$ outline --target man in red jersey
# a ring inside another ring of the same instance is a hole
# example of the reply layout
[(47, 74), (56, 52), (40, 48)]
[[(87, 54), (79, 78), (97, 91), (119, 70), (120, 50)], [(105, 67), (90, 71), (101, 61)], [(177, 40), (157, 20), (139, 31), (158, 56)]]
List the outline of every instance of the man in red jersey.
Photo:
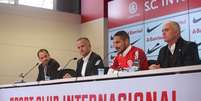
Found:
[(113, 70), (117, 70), (118, 71), (124, 69), (129, 69), (129, 67), (133, 66), (135, 61), (138, 60), (139, 62), (139, 70), (147, 70), (148, 68), (148, 62), (145, 54), (143, 50), (134, 46), (131, 45), (130, 42), (129, 36), (127, 32), (123, 31), (121, 31), (117, 32), (114, 36), (113, 40), (113, 44), (116, 50), (117, 50), (117, 54), (114, 59), (112, 64), (111, 67)]

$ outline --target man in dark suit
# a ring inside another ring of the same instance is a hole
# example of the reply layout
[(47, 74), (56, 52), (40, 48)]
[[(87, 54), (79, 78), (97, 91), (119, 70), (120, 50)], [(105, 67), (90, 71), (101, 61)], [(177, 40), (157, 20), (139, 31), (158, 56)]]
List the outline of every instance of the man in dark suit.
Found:
[(82, 57), (82, 58), (77, 61), (76, 77), (77, 76), (85, 76), (98, 75), (98, 69), (100, 68), (104, 68), (104, 65), (102, 60), (100, 56), (97, 54), (91, 51), (91, 45), (89, 39), (85, 37), (82, 37), (78, 39), (76, 43), (76, 45)]
[(162, 68), (177, 67), (182, 66), (195, 65), (199, 64), (199, 58), (197, 44), (193, 42), (187, 41), (186, 41), (181, 37), (181, 33), (179, 24), (178, 23), (173, 21), (168, 21), (170, 22), (165, 23), (162, 30), (165, 43), (166, 41), (167, 43), (167, 45), (162, 48), (161, 49), (159, 53), (158, 60), (157, 58), (158, 64), (150, 65), (149, 69), (155, 69)]
[(50, 57), (49, 52), (45, 49), (40, 49), (37, 54), (38, 57), (41, 63), (38, 68), (39, 70), (37, 81), (46, 80), (52, 80), (57, 78), (57, 70), (60, 66), (58, 62)]

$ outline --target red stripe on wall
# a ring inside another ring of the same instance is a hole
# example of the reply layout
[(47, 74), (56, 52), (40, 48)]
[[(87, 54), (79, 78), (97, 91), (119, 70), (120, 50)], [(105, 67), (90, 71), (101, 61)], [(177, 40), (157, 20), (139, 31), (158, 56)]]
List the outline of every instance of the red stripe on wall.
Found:
[(107, 17), (107, 1), (109, 0), (81, 0), (81, 19), (82, 23), (83, 23), (94, 20), (105, 17)]

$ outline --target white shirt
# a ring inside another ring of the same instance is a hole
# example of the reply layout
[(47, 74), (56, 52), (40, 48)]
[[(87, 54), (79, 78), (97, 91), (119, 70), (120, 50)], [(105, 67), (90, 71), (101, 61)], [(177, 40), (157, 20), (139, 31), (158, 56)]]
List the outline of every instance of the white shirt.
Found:
[(121, 54), (123, 57), (126, 56), (131, 49), (132, 47), (130, 44), (122, 54)]
[(92, 52), (92, 50), (87, 56), (82, 58), (84, 62), (83, 61), (82, 71), (81, 72), (82, 76), (85, 76), (86, 69), (89, 58)]
[(173, 45), (169, 46), (168, 47), (170, 51), (172, 54), (173, 56), (176, 46), (175, 42)]

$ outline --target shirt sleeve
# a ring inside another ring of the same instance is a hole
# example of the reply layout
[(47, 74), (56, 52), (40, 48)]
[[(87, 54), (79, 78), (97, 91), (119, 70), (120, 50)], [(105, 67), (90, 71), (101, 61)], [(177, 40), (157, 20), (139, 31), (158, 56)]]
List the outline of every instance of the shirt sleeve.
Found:
[(139, 55), (140, 63), (140, 70), (148, 70), (148, 63), (147, 58), (143, 50), (140, 50), (140, 55), (139, 53), (140, 57)]
[(119, 66), (118, 64), (117, 55), (113, 60), (113, 62), (111, 66), (110, 67), (115, 70), (117, 70)]

